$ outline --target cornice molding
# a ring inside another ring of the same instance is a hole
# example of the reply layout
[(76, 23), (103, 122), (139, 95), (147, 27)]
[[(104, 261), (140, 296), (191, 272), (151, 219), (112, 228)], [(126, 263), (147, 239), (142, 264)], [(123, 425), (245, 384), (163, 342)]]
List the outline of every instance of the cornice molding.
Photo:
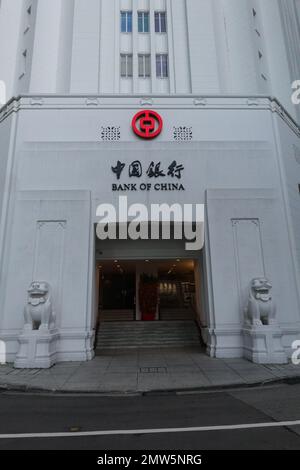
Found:
[(71, 109), (77, 110), (96, 109), (142, 109), (146, 106), (158, 109), (186, 109), (235, 110), (266, 110), (277, 114), (292, 130), (300, 138), (300, 126), (286, 110), (277, 99), (269, 96), (265, 96), (215, 95), (205, 95), (201, 96), (197, 95), (159, 95), (150, 97), (139, 95), (44, 95), (22, 95), (16, 98), (12, 98), (0, 111), (0, 123), (11, 114), (20, 110)]

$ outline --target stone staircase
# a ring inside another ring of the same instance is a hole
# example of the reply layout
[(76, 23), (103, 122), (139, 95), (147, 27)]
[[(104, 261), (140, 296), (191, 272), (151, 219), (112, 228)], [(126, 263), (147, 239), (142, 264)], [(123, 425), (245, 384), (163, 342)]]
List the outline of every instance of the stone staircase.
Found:
[(103, 322), (119, 322), (128, 321), (126, 322), (133, 321), (135, 318), (135, 313), (133, 309), (129, 310), (120, 309), (118, 310), (104, 310), (100, 311), (100, 321)]
[(96, 340), (96, 353), (100, 352), (104, 349), (125, 349), (148, 348), (189, 347), (201, 347), (200, 331), (195, 321), (168, 321), (146, 322), (134, 322), (105, 322), (100, 325)]
[(195, 313), (191, 307), (186, 307), (188, 308), (181, 307), (183, 308), (161, 308), (160, 311), (160, 320), (163, 321), (178, 321), (195, 320)]

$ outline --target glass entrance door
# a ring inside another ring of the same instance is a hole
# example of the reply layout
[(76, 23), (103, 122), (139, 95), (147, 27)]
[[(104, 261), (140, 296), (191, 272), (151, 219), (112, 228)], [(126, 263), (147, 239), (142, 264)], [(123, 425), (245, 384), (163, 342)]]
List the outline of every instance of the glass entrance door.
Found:
[(103, 310), (133, 310), (135, 303), (135, 274), (129, 273), (111, 273), (107, 274), (104, 274), (102, 281), (103, 281)]

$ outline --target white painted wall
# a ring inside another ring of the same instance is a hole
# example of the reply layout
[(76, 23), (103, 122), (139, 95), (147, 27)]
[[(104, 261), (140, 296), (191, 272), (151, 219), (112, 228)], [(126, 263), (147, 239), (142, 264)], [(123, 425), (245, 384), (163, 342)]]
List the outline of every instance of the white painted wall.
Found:
[[(91, 0), (87, 2), (83, 0), (3, 0), (0, 9), (0, 80), (6, 80), (8, 97), (14, 94), (28, 92), (34, 93), (129, 94), (159, 94), (163, 93), (180, 94), (274, 94), (294, 117), (300, 116), (300, 112), (291, 102), (291, 83), (300, 77), (299, 57), (300, 53), (300, 11), (299, 0)], [(137, 57), (139, 53), (150, 53), (152, 58), (152, 77), (146, 79), (138, 78)], [(156, 79), (155, 57), (157, 53), (169, 53), (169, 79)], [(120, 78), (120, 52), (133, 54), (134, 68), (133, 78)], [(150, 11), (151, 26), (149, 34), (137, 33), (137, 14), (139, 10)], [(128, 34), (120, 33), (120, 10), (133, 10), (133, 32)], [(154, 11), (166, 11), (168, 23), (167, 34), (154, 33)], [(27, 8), (32, 5), (30, 28), (26, 30), (28, 19)], [(22, 73), (25, 49), (27, 53), (26, 72)]]
[(15, 92), (15, 76), (16, 78), (18, 60), (17, 60), (19, 37), (21, 25), (21, 18), (22, 14), (23, 0), (14, 0), (14, 3), (10, 0), (2, 0), (0, 8), (0, 79), (5, 82), (6, 87), (7, 101)]
[[(254, 108), (246, 98), (206, 98), (206, 106), (199, 106), (193, 97), (153, 97), (155, 108), (164, 119), (164, 129), (161, 135), (151, 143), (139, 139), (131, 130), (131, 119), (141, 106), (141, 98), (122, 96), (101, 97), (101, 104), (91, 106), (84, 97), (44, 97), (38, 101), (29, 96), (19, 99), (17, 112), (12, 114), (17, 121), (16, 134), (12, 131), (10, 140), (6, 139), (13, 165), (6, 179), (9, 184), (3, 253), (1, 262), (0, 305), (0, 335), (8, 344), (8, 359), (13, 361), (17, 348), (17, 339), (23, 324), (23, 312), (26, 290), (34, 277), (48, 279), (54, 288), (60, 341), (59, 360), (85, 360), (92, 357), (94, 327), (93, 284), (96, 254), (93, 237), (97, 206), (101, 203), (111, 203), (117, 206), (119, 194), (111, 190), (117, 178), (110, 169), (119, 160), (129, 165), (136, 159), (142, 160), (144, 172), (140, 182), (149, 182), (145, 172), (152, 161), (160, 161), (164, 169), (175, 159), (185, 167), (182, 182), (186, 188), (183, 192), (141, 191), (128, 193), (128, 202), (146, 204), (167, 202), (207, 204), (207, 228), (205, 270), (210, 271), (213, 288), (208, 293), (211, 301), (207, 309), (207, 320), (202, 331), (208, 345), (208, 351), (221, 357), (236, 357), (243, 354), (241, 329), (250, 280), (256, 275), (265, 275), (272, 281), (278, 312), (278, 320), (283, 330), (285, 351), (290, 352), (290, 345), (299, 333), (299, 299), (297, 285), (297, 257), (299, 253), (297, 190), (298, 163), (292, 153), (293, 145), (300, 147), (292, 121), (276, 112), (276, 103), (262, 97)], [(146, 254), (150, 258), (154, 245), (145, 249), (134, 242), (101, 245), (102, 257), (121, 259), (120, 250), (132, 259)], [(173, 126), (191, 125), (193, 129), (193, 141), (179, 143), (174, 140)], [(100, 134), (101, 126), (120, 125), (121, 141), (102, 141)], [(172, 243), (168, 243), (168, 257), (182, 256)], [(1, 125), (5, 135), (10, 132), (8, 115)], [(166, 257), (166, 250), (161, 244), (155, 256)], [(128, 183), (128, 171), (122, 175), (121, 183)]]

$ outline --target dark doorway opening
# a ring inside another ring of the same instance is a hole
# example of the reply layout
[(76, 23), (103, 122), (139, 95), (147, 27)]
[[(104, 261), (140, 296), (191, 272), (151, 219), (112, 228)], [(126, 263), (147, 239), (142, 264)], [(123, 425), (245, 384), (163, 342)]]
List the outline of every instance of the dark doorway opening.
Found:
[(103, 293), (102, 291), (103, 300), (102, 304), (104, 310), (114, 310), (118, 309), (123, 310), (134, 309), (135, 301), (135, 275), (130, 273), (110, 273), (108, 274), (104, 274), (103, 279)]
[(134, 262), (125, 268), (116, 262), (111, 262), (109, 263), (104, 263), (100, 270), (99, 299), (99, 303), (100, 321), (126, 321), (135, 320), (136, 288), (136, 272)]

